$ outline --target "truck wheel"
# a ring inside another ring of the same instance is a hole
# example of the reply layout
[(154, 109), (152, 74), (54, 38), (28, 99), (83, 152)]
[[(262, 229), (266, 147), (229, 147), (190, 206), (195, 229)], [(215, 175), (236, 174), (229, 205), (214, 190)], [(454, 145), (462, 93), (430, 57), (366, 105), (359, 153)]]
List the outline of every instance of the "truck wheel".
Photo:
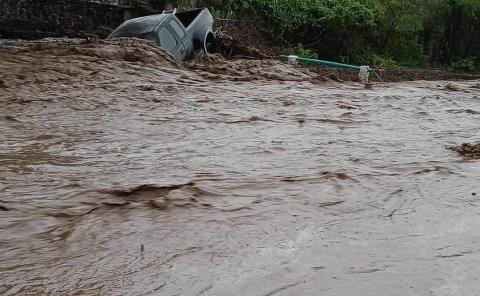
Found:
[(216, 40), (214, 35), (212, 32), (208, 32), (205, 38), (204, 45), (204, 51), (206, 54), (215, 53), (216, 51)]

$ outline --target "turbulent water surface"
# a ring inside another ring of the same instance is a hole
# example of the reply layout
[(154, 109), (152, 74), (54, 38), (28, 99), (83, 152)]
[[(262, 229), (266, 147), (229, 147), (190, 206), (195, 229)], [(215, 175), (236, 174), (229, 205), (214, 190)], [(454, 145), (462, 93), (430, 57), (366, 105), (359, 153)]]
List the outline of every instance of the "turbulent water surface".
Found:
[(361, 84), (334, 82), (276, 61), (225, 61), (213, 56), (199, 63), (178, 65), (160, 50), (135, 40), (92, 44), (51, 44), (11, 45), (0, 50), (0, 295), (417, 295), (473, 295), (480, 291), (480, 162), (463, 158), (444, 147), (477, 140), (480, 124), (480, 81), (383, 83), (366, 90)]

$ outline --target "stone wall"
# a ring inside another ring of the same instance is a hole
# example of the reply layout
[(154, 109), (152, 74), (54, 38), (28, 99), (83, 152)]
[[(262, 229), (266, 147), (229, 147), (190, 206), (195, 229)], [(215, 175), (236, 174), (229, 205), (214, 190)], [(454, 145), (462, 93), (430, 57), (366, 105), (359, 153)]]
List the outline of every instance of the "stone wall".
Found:
[(162, 9), (170, 9), (174, 8), (185, 9), (208, 6), (212, 3), (217, 3), (222, 0), (155, 0), (155, 4), (148, 9), (137, 8), (127, 9), (112, 5), (100, 4), (110, 0), (85, 1), (81, 0), (0, 0), (0, 38), (10, 38), (33, 39), (48, 37), (98, 37), (103, 38), (109, 35), (111, 31), (119, 25), (126, 19), (157, 12)]
[(46, 37), (83, 37), (91, 35), (102, 37), (109, 34), (111, 28), (114, 28), (123, 22), (124, 14), (124, 10), (116, 6), (104, 5), (78, 0), (0, 0), (0, 38), (13, 38), (34, 39)]

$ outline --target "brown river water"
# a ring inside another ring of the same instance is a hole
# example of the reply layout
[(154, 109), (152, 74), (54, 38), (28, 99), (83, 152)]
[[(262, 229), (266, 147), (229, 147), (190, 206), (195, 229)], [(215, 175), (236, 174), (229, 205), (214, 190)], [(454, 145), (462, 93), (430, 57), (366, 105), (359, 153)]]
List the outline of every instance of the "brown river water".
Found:
[(376, 83), (370, 90), (355, 82), (335, 82), (282, 62), (246, 60), (226, 61), (214, 56), (198, 63), (178, 65), (160, 50), (138, 41), (126, 40), (86, 44), (58, 43), (11, 45), (0, 51), (0, 295), (407, 295), (478, 295), (480, 287), (480, 161), (464, 158), (445, 147), (480, 140), (480, 81)]

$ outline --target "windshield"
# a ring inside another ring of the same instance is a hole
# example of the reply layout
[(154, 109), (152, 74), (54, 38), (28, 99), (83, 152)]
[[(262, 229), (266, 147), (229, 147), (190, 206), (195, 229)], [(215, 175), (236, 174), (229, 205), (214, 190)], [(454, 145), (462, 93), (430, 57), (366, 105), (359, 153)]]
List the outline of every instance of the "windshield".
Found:
[(141, 37), (140, 35), (155, 31), (155, 29), (162, 21), (166, 15), (164, 14), (155, 15), (147, 16), (139, 18), (132, 19), (125, 22), (116, 29), (109, 37)]

